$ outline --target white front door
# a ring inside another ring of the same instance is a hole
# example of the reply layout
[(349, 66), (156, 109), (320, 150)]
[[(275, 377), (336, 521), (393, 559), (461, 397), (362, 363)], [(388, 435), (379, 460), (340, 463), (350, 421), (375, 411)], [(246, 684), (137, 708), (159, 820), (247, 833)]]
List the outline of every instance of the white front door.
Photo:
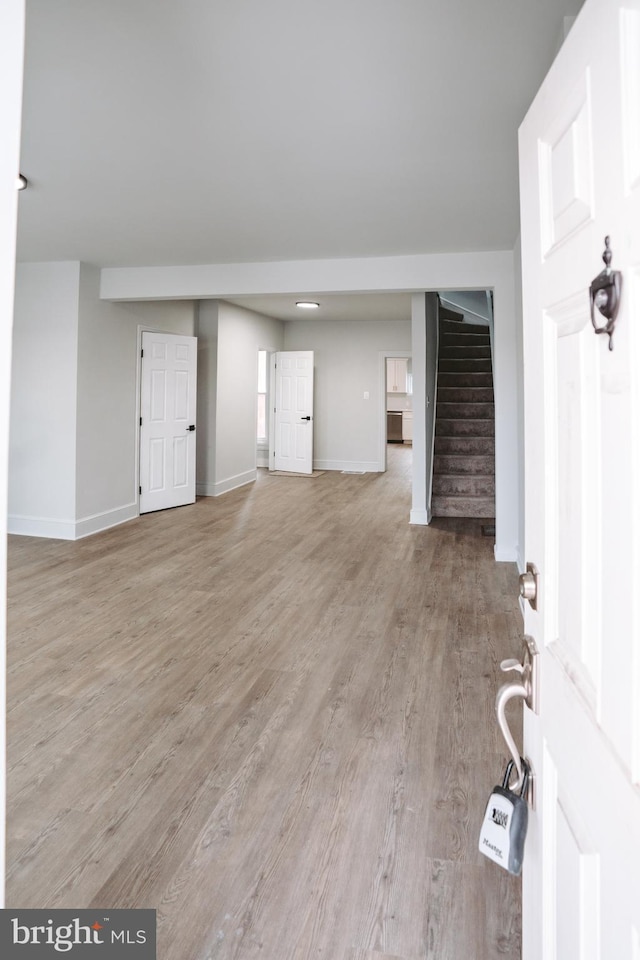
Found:
[(288, 351), (275, 353), (274, 429), (271, 440), (270, 463), (272, 469), (308, 474), (313, 472), (313, 400), (314, 356), (313, 351)]
[(195, 337), (158, 333), (143, 332), (142, 341), (140, 451), (140, 514), (195, 502), (196, 394), (197, 341)]
[[(640, 959), (640, 0), (587, 0), (520, 130), (520, 149), (525, 365), (526, 556), (541, 572), (536, 610), (525, 602), (525, 627), (540, 649), (540, 714), (525, 709), (525, 750), (535, 770), (536, 808), (531, 814), (523, 871), (523, 960), (636, 960)], [(604, 235), (610, 236), (612, 267), (623, 273), (622, 300), (610, 352), (607, 335), (596, 335), (591, 321), (588, 288), (603, 267)]]

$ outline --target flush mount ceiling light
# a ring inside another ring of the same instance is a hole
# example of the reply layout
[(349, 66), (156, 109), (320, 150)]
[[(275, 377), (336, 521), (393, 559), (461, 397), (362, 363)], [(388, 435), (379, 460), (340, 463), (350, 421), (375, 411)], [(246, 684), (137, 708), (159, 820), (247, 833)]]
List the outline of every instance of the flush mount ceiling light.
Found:
[(296, 306), (302, 309), (316, 309), (321, 305), (317, 302), (307, 301), (297, 301)]
[(28, 180), (24, 175), (20, 174), (19, 175), (16, 182), (16, 186), (18, 190), (25, 190), (28, 185)]

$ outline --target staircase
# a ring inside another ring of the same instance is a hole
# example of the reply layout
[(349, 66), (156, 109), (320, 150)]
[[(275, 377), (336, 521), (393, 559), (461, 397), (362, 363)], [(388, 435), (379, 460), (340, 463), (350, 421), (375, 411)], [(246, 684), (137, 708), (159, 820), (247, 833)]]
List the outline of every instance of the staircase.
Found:
[(432, 505), (432, 516), (437, 517), (462, 517), (495, 518), (495, 445), (493, 384), (490, 339), (488, 327), (451, 321), (442, 321), (440, 327)]

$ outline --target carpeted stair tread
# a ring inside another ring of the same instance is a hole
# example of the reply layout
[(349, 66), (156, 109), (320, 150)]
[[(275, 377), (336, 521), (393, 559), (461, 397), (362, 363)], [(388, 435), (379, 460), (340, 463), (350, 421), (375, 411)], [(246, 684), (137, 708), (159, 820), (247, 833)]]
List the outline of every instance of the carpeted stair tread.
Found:
[(438, 376), (438, 390), (442, 386), (475, 386), (492, 387), (493, 381), (491, 372), (480, 372), (476, 373), (467, 371), (459, 371), (453, 372), (439, 371)]
[(453, 334), (456, 335), (489, 335), (489, 329), (488, 325), (445, 320), (441, 322), (440, 327), (441, 335)]
[(460, 419), (438, 419), (436, 414), (435, 432), (436, 436), (446, 436), (450, 437), (465, 436), (474, 436), (493, 437), (495, 433), (495, 421), (488, 419), (474, 419), (470, 418)]
[(493, 403), (494, 399), (493, 389), (491, 387), (457, 386), (444, 386), (438, 385), (437, 396), (438, 402), (453, 403), (479, 403), (486, 402)]
[(452, 474), (455, 475), (474, 474), (491, 475), (494, 470), (494, 458), (486, 455), (464, 455), (434, 454), (434, 473)]
[(432, 516), (437, 517), (457, 517), (485, 519), (494, 518), (495, 514), (495, 502), (494, 497), (466, 497), (444, 496), (432, 496)]
[(451, 334), (443, 333), (440, 340), (441, 346), (459, 346), (468, 345), (472, 346), (477, 345), (490, 345), (490, 336), (487, 334)]
[(441, 402), (438, 396), (438, 400), (437, 413), (444, 419), (474, 418), (475, 419), (494, 419), (494, 406), (493, 402), (479, 402), (475, 403), (467, 402)]
[(464, 358), (456, 358), (454, 359), (444, 358), (439, 360), (438, 367), (439, 372), (491, 373), (492, 369), (491, 358), (474, 359)]
[(451, 437), (441, 436), (435, 436), (434, 451), (436, 454), (477, 455), (495, 456), (495, 442), (493, 437), (475, 437), (455, 436)]
[(433, 477), (433, 495), (469, 496), (493, 496), (495, 492), (495, 477), (487, 475), (463, 475), (441, 474), (435, 473)]
[(460, 358), (467, 359), (482, 359), (491, 358), (491, 349), (490, 344), (479, 344), (481, 345), (465, 346), (441, 345), (439, 353), (440, 360), (445, 359), (456, 359)]

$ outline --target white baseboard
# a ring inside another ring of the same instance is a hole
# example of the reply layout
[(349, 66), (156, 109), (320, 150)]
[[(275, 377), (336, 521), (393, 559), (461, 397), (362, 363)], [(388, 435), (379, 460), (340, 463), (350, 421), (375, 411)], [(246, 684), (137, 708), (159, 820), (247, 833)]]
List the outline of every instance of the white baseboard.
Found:
[(199, 496), (207, 496), (216, 497), (250, 483), (255, 482), (258, 474), (255, 468), (231, 477), (214, 483), (196, 483), (196, 494)]
[(313, 460), (313, 470), (341, 471), (356, 472), (383, 472), (380, 464), (376, 461), (353, 461), (331, 460)]
[(139, 515), (137, 503), (132, 503), (127, 505), (87, 517), (77, 521), (10, 515), (7, 520), (8, 534), (66, 540), (77, 540), (110, 528), (135, 518)]
[(54, 520), (45, 518), (9, 515), (7, 519), (7, 530), (9, 534), (65, 540), (75, 540), (75, 520)]
[(79, 539), (99, 532), (128, 521), (139, 516), (139, 511), (138, 504), (135, 502), (127, 505), (87, 517), (76, 522), (76, 534), (75, 539)]
[(410, 524), (423, 525), (429, 525), (429, 516), (427, 510), (421, 509), (412, 509), (410, 512)]
[(200, 496), (211, 497), (215, 496), (215, 484), (211, 483), (200, 482), (196, 482), (196, 496)]
[(518, 558), (517, 550), (515, 546), (507, 547), (503, 545), (498, 545), (497, 542), (494, 546), (494, 557), (496, 562), (517, 562)]

